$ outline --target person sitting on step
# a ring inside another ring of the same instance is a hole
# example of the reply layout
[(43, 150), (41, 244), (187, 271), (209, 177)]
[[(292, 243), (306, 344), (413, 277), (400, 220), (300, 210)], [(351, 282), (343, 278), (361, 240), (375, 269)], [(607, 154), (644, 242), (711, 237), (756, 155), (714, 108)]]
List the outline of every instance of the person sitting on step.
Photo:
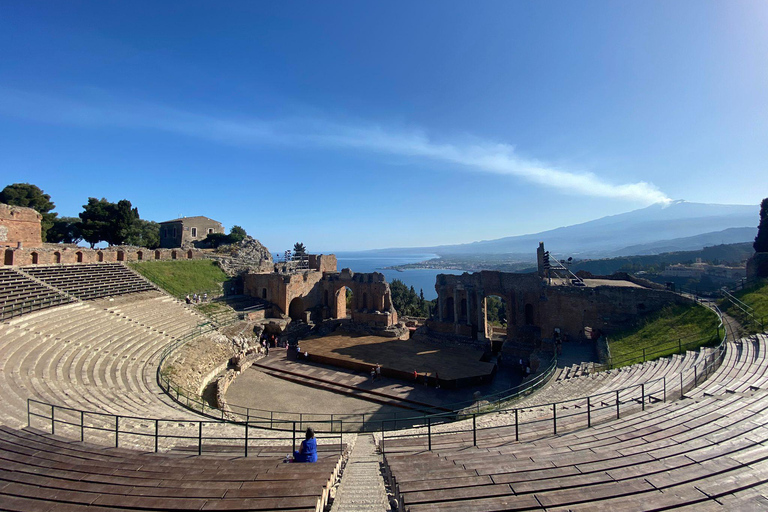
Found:
[(309, 426), (306, 431), (305, 438), (298, 451), (294, 451), (293, 460), (295, 462), (307, 462), (312, 463), (317, 462), (317, 447), (313, 429)]

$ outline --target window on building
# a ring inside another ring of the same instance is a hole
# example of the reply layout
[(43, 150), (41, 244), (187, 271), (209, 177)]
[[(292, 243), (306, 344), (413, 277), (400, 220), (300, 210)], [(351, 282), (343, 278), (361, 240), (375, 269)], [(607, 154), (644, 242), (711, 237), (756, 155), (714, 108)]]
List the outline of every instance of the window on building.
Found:
[(210, 234), (214, 233), (214, 229), (212, 228), (208, 228), (207, 233)]
[(173, 237), (176, 238), (177, 234), (176, 227), (174, 227), (173, 230)]
[(196, 227), (192, 227), (191, 230), (191, 235), (193, 238), (197, 237), (197, 229)]

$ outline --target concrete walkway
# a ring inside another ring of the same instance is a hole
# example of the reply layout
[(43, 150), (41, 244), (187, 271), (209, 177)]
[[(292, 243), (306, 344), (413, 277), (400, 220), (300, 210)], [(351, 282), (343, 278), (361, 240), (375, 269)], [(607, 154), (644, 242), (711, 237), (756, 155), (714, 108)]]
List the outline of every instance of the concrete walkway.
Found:
[(358, 435), (355, 445), (345, 467), (339, 488), (330, 512), (354, 512), (375, 511), (380, 512), (389, 510), (389, 506), (383, 477), (380, 470), (381, 455), (377, 453), (372, 435)]

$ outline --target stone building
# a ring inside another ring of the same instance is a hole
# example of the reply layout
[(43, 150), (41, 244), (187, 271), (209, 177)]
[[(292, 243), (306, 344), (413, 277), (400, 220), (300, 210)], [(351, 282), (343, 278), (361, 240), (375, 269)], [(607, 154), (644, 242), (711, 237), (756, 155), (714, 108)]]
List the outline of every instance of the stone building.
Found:
[[(260, 272), (249, 273), (243, 276), (244, 293), (272, 303), (271, 315), (277, 317), (285, 315), (294, 320), (319, 323), (324, 320), (349, 318), (353, 321), (375, 327), (385, 328), (397, 324), (397, 313), (393, 305), (389, 286), (382, 273), (355, 273), (348, 269), (337, 271), (337, 261), (335, 255), (309, 255), (308, 260), (309, 269), (296, 270), (276, 264), (277, 271), (268, 273)], [(351, 295), (348, 309), (347, 293)]]
[(513, 357), (526, 356), (542, 348), (551, 350), (555, 328), (575, 341), (602, 333), (608, 334), (616, 330), (628, 327), (640, 316), (660, 309), (672, 303), (688, 303), (688, 299), (666, 290), (661, 286), (625, 275), (608, 278), (584, 279), (558, 276), (544, 264), (542, 246), (538, 272), (523, 274), (494, 271), (484, 271), (459, 275), (437, 275), (436, 290), (438, 294), (438, 306), (435, 314), (426, 324), (431, 331), (465, 337), (486, 342), (490, 347), (493, 329), (488, 322), (486, 302), (488, 297), (495, 296), (504, 300), (507, 320), (507, 329), (503, 352)]
[(31, 208), (8, 205), (0, 202), (0, 247), (10, 247), (14, 248), (23, 247), (33, 248), (42, 246), (41, 229), (41, 214)]
[(178, 248), (191, 246), (196, 242), (204, 240), (209, 234), (225, 232), (223, 225), (219, 222), (203, 216), (195, 216), (191, 217), (184, 217), (160, 223), (160, 248)]

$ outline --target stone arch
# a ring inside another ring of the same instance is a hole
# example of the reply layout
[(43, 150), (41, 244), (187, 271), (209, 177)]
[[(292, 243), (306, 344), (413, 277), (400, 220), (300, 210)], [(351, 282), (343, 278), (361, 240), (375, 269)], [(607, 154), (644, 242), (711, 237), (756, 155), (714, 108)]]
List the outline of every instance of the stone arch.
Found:
[(159, 250), (155, 250), (157, 251), (154, 251), (154, 259), (156, 260), (160, 260), (161, 258), (161, 252)]
[(289, 306), (289, 315), (291, 319), (295, 321), (303, 319), (305, 310), (304, 305), (303, 299), (300, 297), (295, 297), (291, 302)]
[(446, 322), (454, 322), (454, 297), (449, 297), (444, 301), (443, 316), (443, 320)]
[(59, 264), (61, 263), (61, 253), (57, 251), (55, 251), (53, 256), (54, 258), (54, 263)]
[(524, 308), (525, 314), (525, 325), (534, 325), (534, 312), (533, 305), (530, 303), (526, 303)]
[(35, 265), (39, 263), (39, 257), (37, 252), (32, 252), (30, 255), (31, 264)]
[(137, 257), (137, 261), (142, 261), (143, 259), (143, 251), (137, 251), (136, 255)]
[(104, 260), (104, 255), (102, 251), (98, 251), (97, 254), (97, 258), (98, 262), (103, 262)]
[(81, 251), (77, 251), (76, 254), (76, 262), (79, 263), (83, 263), (83, 254)]
[[(333, 317), (336, 319), (341, 319), (348, 318), (354, 309), (354, 295), (351, 288), (342, 285), (334, 294), (335, 299), (333, 307)], [(347, 290), (349, 290), (349, 301), (347, 298)]]
[(193, 259), (193, 252), (191, 249), (187, 251), (187, 259)]
[(267, 288), (265, 287), (266, 288), (262, 288), (262, 299), (267, 299)]
[(13, 265), (14, 263), (14, 253), (12, 249), (6, 249), (4, 255), (4, 265)]
[(171, 253), (171, 258), (172, 260), (176, 260), (177, 258), (177, 251), (175, 250), (174, 249)]
[(487, 293), (483, 296), (482, 303), (482, 326), (485, 338), (491, 340), (491, 348), (494, 353), (499, 351), (508, 333), (509, 319), (509, 307), (506, 299), (501, 293)]
[(468, 305), (467, 298), (462, 298), (460, 301), (460, 306), (459, 310), (460, 322), (465, 323), (467, 322), (468, 314)]
[(324, 299), (323, 303), (324, 307), (328, 307), (329, 305), (329, 294), (328, 290), (324, 290)]
[(117, 250), (116, 257), (118, 262), (122, 262), (125, 261), (125, 252), (121, 250), (119, 250), (118, 252)]
[(362, 309), (368, 309), (368, 299), (367, 294), (365, 291), (362, 295)]

